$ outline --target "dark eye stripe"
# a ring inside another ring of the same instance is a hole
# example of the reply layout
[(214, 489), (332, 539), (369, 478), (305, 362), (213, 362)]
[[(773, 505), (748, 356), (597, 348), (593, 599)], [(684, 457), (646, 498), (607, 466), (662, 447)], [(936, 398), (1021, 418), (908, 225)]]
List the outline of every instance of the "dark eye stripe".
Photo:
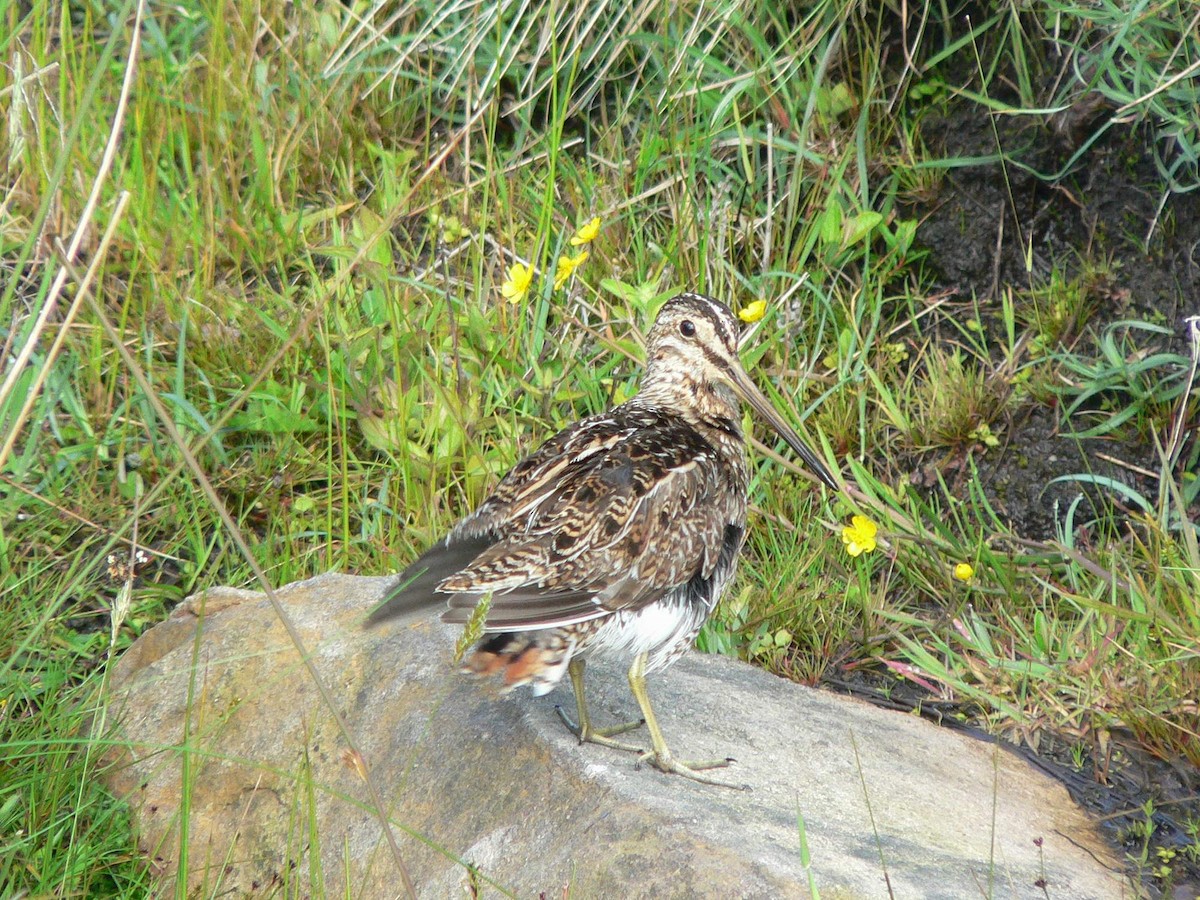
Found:
[(680, 295), (680, 299), (686, 300), (698, 313), (711, 321), (717, 334), (722, 342), (727, 346), (733, 348), (737, 347), (736, 332), (736, 326), (730, 327), (733, 323), (730, 318), (730, 314), (721, 304), (706, 296), (692, 292), (688, 292)]

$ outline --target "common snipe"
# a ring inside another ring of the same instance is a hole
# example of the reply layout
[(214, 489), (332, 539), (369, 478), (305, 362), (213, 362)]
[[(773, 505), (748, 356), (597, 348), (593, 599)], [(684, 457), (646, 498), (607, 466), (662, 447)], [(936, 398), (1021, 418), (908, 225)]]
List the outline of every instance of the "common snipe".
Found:
[(691, 292), (675, 296), (662, 307), (648, 337), (647, 366), (640, 393), (630, 401), (575, 423), (551, 438), (502, 479), (491, 496), (401, 574), (396, 587), (373, 615), (374, 621), (400, 615), (441, 599), (449, 604), (444, 621), (465, 624), (481, 600), (489, 599), (482, 639), (464, 663), (464, 670), (480, 674), (501, 673), (508, 688), (531, 683), (534, 695), (545, 694), (569, 672), (576, 699), (578, 724), (567, 722), (580, 739), (628, 750), (642, 750), (611, 737), (640, 723), (602, 730), (592, 727), (584, 700), (584, 660), (594, 653), (633, 655), (628, 679), (650, 735), (651, 749), (642, 756), (658, 768), (709, 783), (725, 784), (699, 771), (728, 762), (684, 763), (671, 756), (646, 693), (645, 676), (674, 662), (691, 644), (731, 578), (744, 540), (749, 479), (739, 397), (750, 404), (830, 489), (839, 487), (829, 471), (760, 393), (739, 362), (737, 322), (725, 304)]

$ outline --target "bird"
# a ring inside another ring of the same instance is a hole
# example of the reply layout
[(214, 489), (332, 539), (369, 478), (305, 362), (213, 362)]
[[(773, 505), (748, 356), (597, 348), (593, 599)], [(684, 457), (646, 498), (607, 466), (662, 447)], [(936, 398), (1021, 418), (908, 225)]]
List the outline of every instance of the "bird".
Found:
[[(518, 463), (484, 501), (401, 573), (368, 620), (375, 623), (444, 603), (443, 622), (482, 624), (482, 635), (460, 667), (469, 674), (500, 676), (506, 690), (529, 684), (535, 697), (549, 692), (567, 674), (574, 691), (577, 719), (558, 711), (578, 739), (632, 752), (659, 770), (706, 783), (737, 787), (709, 773), (732, 759), (691, 762), (675, 758), (664, 737), (647, 694), (646, 677), (671, 665), (690, 647), (731, 580), (746, 537), (749, 477), (741, 404), (744, 400), (794, 451), (822, 484), (838, 492), (838, 481), (759, 390), (738, 359), (738, 322), (726, 303), (687, 291), (663, 303), (647, 336), (646, 366), (638, 393), (630, 400), (567, 426)], [(604, 729), (592, 726), (583, 690), (586, 661), (593, 656), (632, 657), (627, 679), (643, 720)], [(613, 737), (645, 722), (651, 745), (649, 749)]]

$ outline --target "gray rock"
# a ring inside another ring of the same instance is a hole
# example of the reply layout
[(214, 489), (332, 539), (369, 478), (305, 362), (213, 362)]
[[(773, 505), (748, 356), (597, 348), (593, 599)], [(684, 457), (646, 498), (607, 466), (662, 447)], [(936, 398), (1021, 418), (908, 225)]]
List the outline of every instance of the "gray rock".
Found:
[[(691, 654), (649, 683), (670, 746), (681, 758), (737, 757), (727, 776), (750, 785), (749, 792), (706, 786), (637, 765), (634, 755), (576, 742), (555, 716), (555, 703), (574, 709), (568, 685), (536, 700), (523, 690), (501, 697), (494, 684), (458, 675), (450, 659), (457, 631), (433, 621), (364, 630), (362, 621), (391, 579), (327, 575), (283, 588), (277, 593), (343, 713), (390, 816), (404, 862), (421, 897), (464, 897), (471, 877), (492, 897), (497, 885), (519, 897), (647, 897), (808, 897), (809, 877), (825, 899), (895, 897), (1109, 898), (1135, 895), (1112, 854), (1062, 788), (1007, 752), (917, 719), (793, 684), (731, 659)], [(401, 882), (356, 762), (264, 595), (217, 589), (192, 598), (135, 643), (115, 669), (110, 706), (123, 750), (108, 774), (112, 786), (132, 803), (142, 844), (165, 878), (174, 878), (183, 858), (192, 891), (266, 894), (285, 886), (289, 895), (401, 896)], [(598, 725), (632, 718), (636, 711), (621, 665), (596, 661), (588, 670), (593, 719)], [(812, 867), (802, 866), (796, 813), (803, 816)]]

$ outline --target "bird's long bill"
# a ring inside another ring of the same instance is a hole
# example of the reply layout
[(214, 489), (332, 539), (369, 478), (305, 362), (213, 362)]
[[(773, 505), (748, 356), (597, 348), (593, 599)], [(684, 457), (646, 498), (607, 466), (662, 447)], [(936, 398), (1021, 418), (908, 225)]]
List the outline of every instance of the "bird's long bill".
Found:
[(791, 448), (825, 485), (834, 490), (840, 490), (839, 486), (828, 469), (815, 452), (808, 447), (794, 430), (781, 416), (751, 380), (749, 376), (741, 366), (732, 366), (730, 372), (734, 389), (786, 442)]

